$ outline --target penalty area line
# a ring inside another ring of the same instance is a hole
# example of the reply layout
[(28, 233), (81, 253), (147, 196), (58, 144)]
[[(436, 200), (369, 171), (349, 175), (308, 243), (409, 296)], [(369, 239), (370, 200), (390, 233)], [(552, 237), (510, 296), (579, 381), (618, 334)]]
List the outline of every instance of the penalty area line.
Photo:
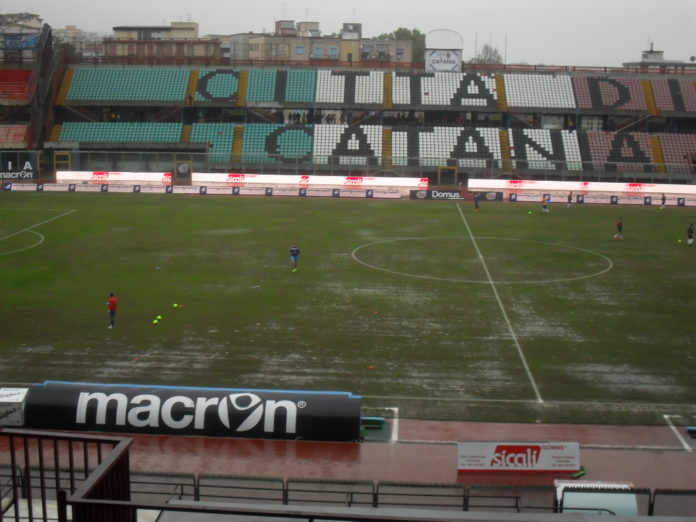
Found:
[(486, 275), (487, 279), (504, 319), (517, 351), (534, 392), (537, 402), (542, 403), (544, 402), (520, 344), (511, 322), (497, 290), (496, 284), (490, 273), (485, 260), (479, 248), (474, 236), (461, 208), (458, 202), (456, 207), (465, 226)]

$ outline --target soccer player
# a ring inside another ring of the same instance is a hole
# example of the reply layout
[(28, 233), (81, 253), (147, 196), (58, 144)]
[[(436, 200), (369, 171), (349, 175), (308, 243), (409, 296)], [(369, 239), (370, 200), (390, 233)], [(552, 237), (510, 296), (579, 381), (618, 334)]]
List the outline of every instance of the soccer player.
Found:
[(542, 212), (545, 213), (549, 213), (550, 211), (548, 207), (548, 205), (551, 201), (550, 197), (551, 196), (543, 195), (542, 206)]
[(623, 224), (622, 217), (619, 217), (619, 218), (616, 223), (617, 232), (614, 236), (614, 239), (622, 240), (624, 239), (623, 234)]
[(660, 209), (664, 209), (666, 205), (666, 197), (664, 193), (662, 193), (661, 200), (661, 205)]
[(475, 210), (477, 213), (480, 209), (479, 205), (480, 199), (480, 193), (476, 192), (476, 194), (475, 192), (473, 198), (475, 209)]
[(300, 252), (300, 250), (298, 246), (294, 243), (293, 244), (290, 249), (290, 254), (292, 265), (293, 267), (292, 272), (296, 272), (297, 271), (298, 263), (298, 259)]
[(687, 245), (692, 245), (694, 241), (694, 225), (695, 224), (691, 223), (688, 228), (687, 231)]
[(118, 307), (118, 299), (111, 292), (109, 298), (106, 303), (110, 322), (109, 329), (115, 328), (115, 318)]
[(570, 192), (567, 197), (567, 203), (566, 207), (569, 208), (571, 207), (572, 201), (572, 192)]

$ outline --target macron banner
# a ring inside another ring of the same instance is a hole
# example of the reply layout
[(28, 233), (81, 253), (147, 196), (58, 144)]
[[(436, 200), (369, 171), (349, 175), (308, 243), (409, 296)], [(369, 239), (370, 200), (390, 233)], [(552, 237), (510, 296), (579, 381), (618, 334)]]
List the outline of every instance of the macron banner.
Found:
[(79, 383), (48, 381), (30, 386), (24, 405), (25, 429), (93, 431), (176, 435), (278, 439), (297, 439), (327, 441), (357, 441), (360, 436), (361, 397), (345, 392), (324, 392), (281, 390), (229, 389), (141, 385)]
[(458, 442), (458, 472), (546, 472), (573, 473), (580, 470), (580, 463), (579, 444), (575, 442)]

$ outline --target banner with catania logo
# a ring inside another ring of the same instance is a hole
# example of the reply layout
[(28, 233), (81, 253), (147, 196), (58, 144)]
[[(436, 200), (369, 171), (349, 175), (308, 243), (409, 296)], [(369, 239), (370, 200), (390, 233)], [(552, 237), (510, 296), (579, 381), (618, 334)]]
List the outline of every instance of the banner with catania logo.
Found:
[(548, 472), (573, 473), (580, 470), (580, 461), (579, 444), (575, 442), (458, 442), (458, 472), (488, 472), (492, 471), (513, 472)]
[(89, 431), (277, 439), (298, 439), (328, 441), (359, 441), (360, 431), (361, 397), (345, 392), (320, 392), (231, 389), (80, 383), (47, 381), (30, 387), (24, 404), (25, 428), (36, 429)]

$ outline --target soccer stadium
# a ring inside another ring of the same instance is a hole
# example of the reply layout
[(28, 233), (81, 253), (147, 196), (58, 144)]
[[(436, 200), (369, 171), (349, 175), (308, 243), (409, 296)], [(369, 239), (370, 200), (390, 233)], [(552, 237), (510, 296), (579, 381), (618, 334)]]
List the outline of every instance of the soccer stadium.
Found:
[[(345, 24), (346, 38), (327, 39), (326, 56), (298, 64), (279, 56), (222, 56), (220, 40), (148, 39), (154, 28), (119, 27), (90, 58), (69, 53), (46, 24), (25, 30), (32, 15), (3, 15), (0, 105), (0, 520), (121, 521), (419, 520), (520, 521), (617, 519), (692, 520), (696, 517), (696, 332), (694, 328), (696, 181), (696, 66), (667, 60), (651, 48), (640, 61), (613, 68), (464, 63), (453, 49), (427, 49), (425, 63), (397, 42), (392, 52), (361, 50), (360, 24)], [(277, 21), (275, 36), (286, 38), (295, 29)], [(213, 50), (196, 56), (195, 45)]]

